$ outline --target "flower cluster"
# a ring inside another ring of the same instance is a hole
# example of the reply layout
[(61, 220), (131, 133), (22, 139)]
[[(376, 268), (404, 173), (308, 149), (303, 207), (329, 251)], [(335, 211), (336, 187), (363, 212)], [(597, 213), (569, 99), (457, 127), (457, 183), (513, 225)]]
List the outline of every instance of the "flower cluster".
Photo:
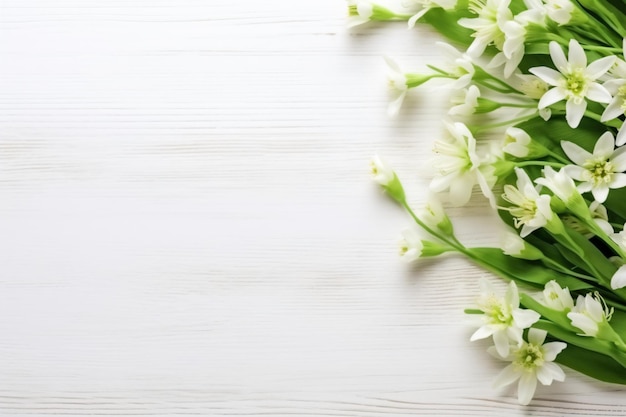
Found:
[[(404, 98), (425, 83), (435, 83), (452, 92), (442, 136), (433, 142), (436, 159), (430, 189), (434, 196), (423, 211), (415, 213), (407, 202), (399, 177), (379, 159), (374, 159), (373, 174), (390, 196), (408, 211), (418, 227), (404, 232), (400, 253), (408, 261), (455, 251), (511, 283), (503, 298), (484, 282), (477, 309), (467, 310), (481, 321), (471, 340), (492, 338), (494, 345), (488, 350), (495, 356), (510, 363), (495, 381), (499, 387), (518, 381), (519, 403), (529, 403), (539, 382), (544, 385), (563, 380), (565, 375), (556, 362), (603, 381), (626, 384), (626, 344), (621, 329), (626, 328), (626, 197), (626, 4), (626, 0), (404, 0), (400, 9), (381, 0), (349, 0), (350, 24), (365, 24), (370, 21), (406, 21), (411, 29), (418, 21), (430, 25), (451, 42), (439, 44), (446, 62), (416, 71), (406, 71), (390, 57), (385, 57), (393, 99), (387, 110), (392, 117), (401, 111)], [(460, 243), (442, 206), (465, 206), (474, 196), (474, 191), (481, 191), (485, 210), (495, 210), (502, 220), (504, 235), (501, 247), (473, 248)], [(583, 366), (588, 360), (597, 360), (601, 367)]]

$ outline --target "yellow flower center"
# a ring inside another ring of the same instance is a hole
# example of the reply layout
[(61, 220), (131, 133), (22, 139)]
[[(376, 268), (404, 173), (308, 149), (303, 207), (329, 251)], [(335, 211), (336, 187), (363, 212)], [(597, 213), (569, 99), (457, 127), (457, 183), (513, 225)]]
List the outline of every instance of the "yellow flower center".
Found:
[(544, 362), (543, 356), (543, 352), (540, 346), (532, 344), (527, 344), (527, 345), (519, 349), (516, 356), (515, 364), (521, 367), (529, 370), (538, 367), (542, 366)]
[(586, 80), (583, 68), (575, 68), (566, 78), (566, 89), (574, 95), (578, 96), (584, 93), (586, 86)]
[(587, 171), (588, 176), (590, 181), (595, 185), (608, 184), (612, 181), (615, 170), (613, 163), (603, 158), (595, 158), (587, 161), (582, 165)]

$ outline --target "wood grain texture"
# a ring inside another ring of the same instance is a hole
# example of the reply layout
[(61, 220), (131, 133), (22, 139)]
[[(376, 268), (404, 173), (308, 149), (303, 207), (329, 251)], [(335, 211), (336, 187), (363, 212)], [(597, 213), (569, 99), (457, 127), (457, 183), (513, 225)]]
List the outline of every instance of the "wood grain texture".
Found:
[[(412, 94), (398, 120), (388, 120), (382, 54), (394, 56), (410, 69), (440, 58), (433, 44), (437, 36), (424, 27), (409, 33), (403, 25), (375, 25), (349, 33), (344, 27), (345, 3), (338, 0), (308, 2), (201, 0), (0, 0), (0, 415), (54, 415), (358, 416), (381, 417), (417, 415), (494, 416), (625, 415), (626, 401), (619, 387), (598, 383), (568, 371), (568, 383), (541, 388), (531, 407), (518, 407), (512, 390), (492, 391), (491, 380), (502, 366), (485, 353), (486, 344), (467, 342), (472, 329), (464, 322), (463, 309), (472, 303), (482, 271), (455, 257), (407, 268), (396, 257), (396, 239), (409, 220), (368, 181), (367, 160), (378, 151), (398, 169), (416, 206), (426, 201), (431, 143), (440, 133), (444, 94), (428, 89)], [(479, 197), (466, 209), (453, 211), (462, 238), (481, 244), (495, 241), (495, 234)]]

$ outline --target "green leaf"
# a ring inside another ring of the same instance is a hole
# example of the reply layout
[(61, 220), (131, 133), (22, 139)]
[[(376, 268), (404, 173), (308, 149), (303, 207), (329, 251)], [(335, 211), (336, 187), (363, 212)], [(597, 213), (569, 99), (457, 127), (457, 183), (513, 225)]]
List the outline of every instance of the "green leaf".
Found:
[(457, 10), (453, 11), (447, 11), (441, 8), (432, 8), (422, 17), (421, 21), (429, 24), (435, 28), (440, 33), (451, 40), (466, 47), (470, 45), (474, 39), (471, 34), (475, 33), (470, 29), (462, 27), (457, 23), (459, 19), (466, 17), (474, 17), (467, 9), (457, 5)]
[(542, 289), (550, 280), (555, 280), (563, 287), (567, 287), (572, 291), (594, 288), (589, 284), (574, 277), (564, 275), (545, 267), (541, 263), (534, 261), (529, 261), (516, 258), (503, 254), (501, 250), (496, 248), (472, 248), (467, 250), (471, 253), (484, 264), (486, 264), (498, 270), (502, 276), (520, 282)]
[(555, 361), (576, 371), (601, 381), (619, 384), (626, 385), (626, 370), (616, 361), (608, 356), (593, 352), (577, 346), (570, 344), (557, 357)]

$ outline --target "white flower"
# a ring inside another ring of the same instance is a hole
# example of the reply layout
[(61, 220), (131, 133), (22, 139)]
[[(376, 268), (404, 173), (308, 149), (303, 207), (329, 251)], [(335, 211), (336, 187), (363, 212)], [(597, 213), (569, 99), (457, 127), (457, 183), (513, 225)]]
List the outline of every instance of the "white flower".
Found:
[[(626, 265), (621, 265), (616, 272), (612, 277), (611, 282), (610, 284), (612, 289), (616, 290), (621, 288), (626, 287)], [(620, 261), (622, 261), (621, 259), (620, 257)]]
[(518, 257), (523, 252), (526, 247), (526, 242), (516, 233), (508, 231), (502, 233), (500, 239), (500, 246), (504, 254), (514, 257)]
[(591, 191), (595, 199), (601, 203), (605, 201), (609, 193), (609, 189), (621, 188), (626, 186), (626, 174), (621, 173), (626, 171), (626, 148), (614, 148), (615, 142), (613, 136), (610, 132), (606, 132), (597, 140), (592, 154), (574, 143), (562, 140), (561, 145), (568, 158), (577, 165), (568, 165), (564, 167), (565, 172), (574, 179), (581, 182), (577, 188), (581, 193)]
[(455, 90), (463, 88), (470, 84), (474, 75), (475, 71), (474, 65), (471, 58), (468, 54), (460, 52), (452, 46), (444, 42), (437, 42), (436, 44), (444, 55), (445, 63), (444, 68), (447, 73), (456, 78), (457, 79), (448, 86), (453, 90)]
[(580, 198), (580, 194), (575, 185), (574, 182), (564, 169), (559, 170), (558, 172), (549, 166), (545, 166), (542, 170), (543, 177), (537, 178), (534, 182), (546, 187), (552, 191), (556, 196), (566, 204), (573, 201), (575, 199), (582, 201)]
[[(621, 232), (617, 233), (611, 233), (609, 236), (612, 240), (618, 244), (623, 250), (626, 250), (626, 230), (623, 229)], [(624, 226), (626, 227), (626, 223)]]
[(599, 329), (599, 324), (608, 322), (612, 315), (614, 309), (608, 308), (597, 292), (593, 294), (589, 293), (584, 296), (579, 295), (576, 301), (576, 305), (567, 315), (573, 326), (579, 328), (584, 336), (597, 336)]
[(503, 151), (518, 158), (522, 158), (526, 157), (529, 153), (529, 147), (531, 143), (531, 139), (529, 135), (523, 130), (516, 127), (509, 127), (505, 132), (505, 144), (503, 148)]
[(366, 23), (370, 21), (373, 14), (374, 5), (370, 1), (364, 0), (348, 0), (349, 19), (348, 20), (347, 27), (352, 27)]
[(501, 356), (505, 357), (509, 354), (510, 348), (510, 341), (512, 340), (518, 343), (522, 343), (522, 330), (528, 328), (537, 321), (541, 317), (538, 313), (532, 310), (526, 310), (519, 308), (519, 296), (517, 287), (514, 281), (511, 281), (503, 298), (496, 295), (490, 283), (483, 278), (480, 283), (481, 287), (481, 294), (477, 303), (480, 310), (484, 313), (481, 317), (483, 324), (470, 338), (471, 341), (479, 340), (492, 336), (496, 350)]
[(399, 243), (400, 255), (406, 262), (412, 262), (418, 259), (422, 255), (422, 251), (424, 247), (422, 240), (418, 231), (413, 228), (411, 229), (407, 229), (402, 232), (402, 238)]
[(513, 205), (502, 209), (509, 211), (514, 218), (515, 228), (522, 226), (520, 237), (525, 237), (534, 231), (546, 225), (553, 215), (550, 205), (550, 197), (547, 195), (540, 195), (525, 171), (519, 168), (514, 168), (517, 175), (517, 188), (507, 183), (504, 187), (503, 199)]
[(626, 79), (612, 79), (602, 84), (613, 97), (603, 113), (601, 119), (603, 122), (614, 119), (625, 114), (626, 114)]
[(567, 60), (559, 44), (553, 41), (549, 43), (550, 55), (558, 71), (547, 67), (533, 67), (529, 71), (554, 87), (543, 95), (539, 102), (538, 108), (543, 109), (562, 100), (566, 100), (566, 119), (570, 127), (576, 128), (580, 122), (586, 110), (587, 103), (586, 99), (602, 103), (609, 103), (612, 99), (610, 93), (601, 85), (595, 81), (608, 71), (615, 61), (615, 57), (611, 56), (598, 59), (587, 66), (587, 58), (583, 49), (575, 39), (571, 39), (569, 45), (569, 54)]
[(431, 190), (437, 192), (448, 190), (452, 204), (458, 206), (466, 204), (470, 199), (473, 186), (478, 183), (484, 195), (491, 200), (493, 200), (491, 188), (485, 175), (481, 170), (481, 162), (476, 152), (476, 141), (472, 134), (464, 124), (458, 122), (453, 124), (445, 124), (452, 138), (452, 142), (441, 140), (435, 141), (434, 150), (438, 155), (438, 160), (435, 165), (440, 174), (432, 180), (430, 186)]
[(395, 174), (393, 170), (376, 154), (370, 161), (370, 168), (374, 181), (383, 186), (388, 186), (395, 179)]
[(448, 10), (452, 9), (456, 6), (457, 0), (403, 0), (402, 5), (407, 8), (409, 13), (414, 13), (414, 15), (409, 19), (408, 24), (409, 28), (413, 28), (418, 20), (432, 8), (442, 8)]
[(506, 81), (511, 85), (511, 86), (520, 91), (530, 98), (535, 99), (539, 99), (549, 90), (549, 85), (544, 81), (535, 75), (516, 72), (513, 77)]
[(501, 355), (505, 360), (513, 362), (503, 369), (494, 382), (496, 388), (508, 386), (518, 380), (518, 400), (520, 404), (525, 405), (529, 404), (535, 392), (538, 380), (542, 385), (550, 385), (555, 380), (561, 382), (566, 378), (563, 371), (554, 361), (556, 357), (567, 345), (562, 342), (556, 342), (544, 343), (547, 331), (531, 328), (528, 333), (528, 342), (524, 342), (518, 347), (514, 347), (508, 355)]
[(552, 309), (560, 311), (570, 311), (574, 306), (574, 302), (568, 288), (562, 288), (554, 279), (546, 284), (542, 293), (542, 304)]
[(387, 111), (389, 116), (393, 117), (397, 115), (406, 96), (408, 89), (406, 76), (396, 61), (386, 56), (384, 58), (387, 65), (387, 74), (389, 86), (393, 97), (391, 102), (389, 103)]
[(570, 22), (574, 8), (573, 2), (572, 4), (570, 0), (545, 0), (545, 4), (540, 0), (524, 0), (525, 5), (529, 9), (528, 12), (532, 12), (533, 17), (532, 21), (538, 24), (542, 24), (546, 16), (560, 25), (564, 25)]
[(454, 105), (448, 112), (449, 115), (469, 116), (474, 114), (475, 110), (478, 105), (478, 99), (480, 96), (480, 91), (478, 87), (472, 84), (470, 87), (466, 89), (460, 90), (458, 94), (454, 95), (451, 100)]
[(503, 71), (505, 78), (509, 78), (518, 67), (524, 56), (525, 52), (525, 40), (526, 32), (525, 25), (516, 19), (502, 22), (500, 27), (505, 39), (502, 48), (502, 52), (496, 54), (489, 64), (487, 68), (495, 68), (504, 65)]
[(493, 43), (498, 50), (503, 50), (505, 39), (505, 34), (502, 30), (502, 25), (506, 22), (513, 20), (513, 15), (509, 8), (510, 0), (471, 0), (468, 8), (479, 16), (475, 18), (463, 18), (458, 21), (458, 25), (474, 30), (474, 40), (466, 52), (473, 57), (478, 57), (482, 55), (488, 45)]
[(592, 218), (602, 231), (608, 235), (614, 234), (614, 230), (608, 220), (608, 213), (606, 207), (597, 201), (593, 201), (589, 206), (589, 210)]
[(574, 8), (574, 4), (569, 0), (545, 0), (545, 8), (550, 19), (559, 24), (560, 25), (564, 25), (569, 23), (571, 19)]
[(500, 234), (500, 247), (505, 255), (511, 256), (517, 258), (531, 260), (535, 260), (543, 258), (543, 253), (532, 245), (530, 245), (516, 233), (512, 232), (508, 228)]

